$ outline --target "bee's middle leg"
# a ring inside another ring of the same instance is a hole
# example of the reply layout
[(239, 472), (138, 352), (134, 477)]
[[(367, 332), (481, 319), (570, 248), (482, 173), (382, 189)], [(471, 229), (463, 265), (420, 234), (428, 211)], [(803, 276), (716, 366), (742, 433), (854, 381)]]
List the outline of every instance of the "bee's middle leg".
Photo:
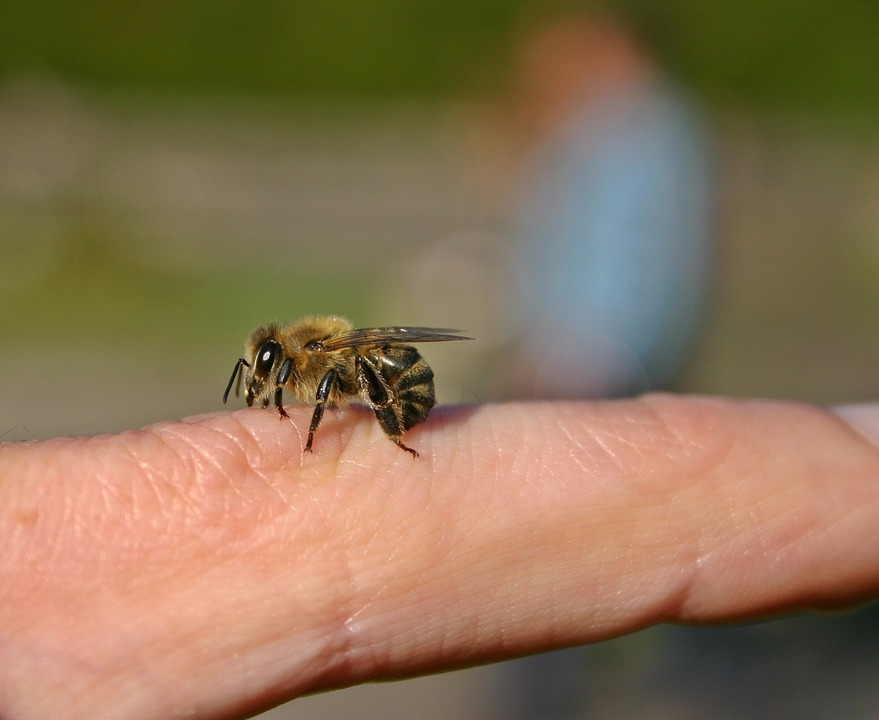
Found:
[(282, 386), (288, 381), (292, 368), (292, 361), (288, 358), (282, 365), (276, 381), (276, 387), (274, 399), (274, 403), (279, 412), (280, 418), (290, 418), (282, 405)]
[(308, 452), (312, 452), (313, 437), (322, 419), (325, 405), (330, 392), (337, 378), (337, 374), (335, 370), (331, 369), (325, 374), (317, 388), (316, 395), (316, 403), (309, 429), (307, 441), (304, 449)]
[(282, 402), (282, 387), (278, 386), (276, 389), (274, 399), (274, 404), (278, 411), (281, 418), (289, 418), (288, 414), (284, 408)]

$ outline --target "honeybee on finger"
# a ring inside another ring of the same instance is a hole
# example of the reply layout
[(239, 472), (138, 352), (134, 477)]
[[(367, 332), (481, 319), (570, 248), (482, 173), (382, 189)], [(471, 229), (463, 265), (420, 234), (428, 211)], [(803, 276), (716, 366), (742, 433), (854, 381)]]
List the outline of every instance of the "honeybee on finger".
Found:
[(417, 457), (419, 453), (402, 442), (404, 432), (426, 419), (435, 402), (433, 372), (422, 356), (410, 343), (439, 342), (471, 339), (449, 329), (420, 327), (387, 327), (355, 329), (348, 320), (334, 316), (308, 316), (283, 325), (273, 323), (255, 330), (246, 343), (244, 356), (237, 361), (223, 396), (224, 404), (234, 384), (238, 395), (242, 374), (244, 378), (245, 400), (248, 406), (259, 405), (266, 409), (272, 400), (282, 418), (288, 417), (281, 401), (284, 388), (301, 401), (315, 405), (304, 450), (311, 452), (315, 432), (320, 424), (326, 405), (346, 406), (351, 397), (358, 397), (372, 409), (380, 426), (388, 438), (402, 449)]

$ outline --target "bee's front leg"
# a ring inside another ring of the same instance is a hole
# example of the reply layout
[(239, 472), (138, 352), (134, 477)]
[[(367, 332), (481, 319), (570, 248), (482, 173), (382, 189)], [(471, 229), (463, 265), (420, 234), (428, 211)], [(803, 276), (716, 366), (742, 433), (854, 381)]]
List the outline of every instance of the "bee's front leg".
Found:
[(316, 393), (316, 403), (310, 425), (307, 441), (304, 450), (310, 452), (312, 451), (313, 436), (319, 425), (322, 419), (325, 403), (334, 384), (337, 378), (337, 372), (330, 368), (319, 383)]

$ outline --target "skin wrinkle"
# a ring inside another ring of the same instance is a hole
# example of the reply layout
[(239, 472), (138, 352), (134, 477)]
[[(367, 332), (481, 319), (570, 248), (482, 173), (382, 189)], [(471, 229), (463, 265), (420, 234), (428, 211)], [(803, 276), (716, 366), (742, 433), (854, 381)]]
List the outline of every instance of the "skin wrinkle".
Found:
[[(221, 436), (224, 442), (216, 448), (221, 453), (227, 458), (226, 471), (232, 468), (245, 468), (250, 466), (250, 458), (257, 459), (262, 457), (260, 438), (256, 436), (255, 430), (248, 424), (240, 421), (237, 415), (230, 415), (227, 422), (223, 422), (226, 418), (211, 423), (211, 428)], [(215, 419), (215, 414), (205, 417), (193, 418), (192, 423), (202, 425)], [(254, 471), (262, 472), (262, 468), (252, 467)]]
[[(714, 401), (709, 398), (690, 398), (683, 405), (677, 395), (651, 394), (638, 399), (639, 411), (647, 410), (652, 421), (652, 425), (664, 462), (657, 472), (648, 473), (642, 482), (637, 482), (637, 492), (646, 492), (666, 501), (663, 523), (668, 529), (662, 535), (677, 539), (675, 562), (667, 576), (672, 582), (660, 617), (672, 619), (685, 614), (699, 588), (706, 584), (715, 559), (719, 553), (714, 535), (723, 528), (709, 517), (698, 516), (698, 508), (715, 505), (718, 489), (728, 496), (730, 488), (722, 484), (718, 487), (714, 478), (734, 456), (734, 450), (741, 438), (737, 429), (719, 436), (710, 432), (714, 426), (712, 415)], [(636, 427), (646, 424), (635, 411), (629, 419)], [(726, 507), (735, 507), (734, 500), (727, 498)], [(668, 474), (668, 482), (662, 478), (661, 473)], [(677, 505), (684, 513), (674, 511)]]
[[(703, 568), (724, 567), (729, 564), (727, 558), (736, 554), (748, 562), (737, 564), (739, 578), (745, 570), (745, 581), (739, 580), (739, 584), (755, 585), (746, 575), (749, 567), (759, 568), (765, 584), (764, 595), (773, 587), (788, 582), (792, 587), (815, 586), (812, 570), (803, 567), (800, 557), (808, 558), (815, 546), (814, 527), (824, 527), (829, 532), (838, 520), (831, 520), (826, 499), (828, 492), (834, 494), (836, 481), (828, 471), (828, 466), (842, 472), (840, 479), (845, 480), (846, 473), (834, 456), (824, 457), (819, 453), (812, 452), (810, 466), (800, 467), (788, 482), (773, 481), (774, 493), (757, 495), (762, 514), (744, 529), (748, 534), (730, 533), (721, 527), (715, 529), (719, 534), (728, 536), (727, 541), (709, 540), (714, 552), (703, 558)], [(725, 460), (726, 472), (739, 478), (732, 486), (742, 488), (742, 497), (755, 490), (750, 486), (773, 474), (779, 451), (778, 447), (752, 435), (740, 437), (740, 442)], [(846, 427), (826, 428), (831, 416), (807, 406), (796, 406), (802, 433), (852, 432)], [(750, 405), (752, 410), (756, 407), (764, 417), (782, 414), (779, 421), (784, 422), (784, 414), (790, 412), (791, 405), (782, 406), (761, 403)], [(710, 609), (700, 605), (697, 595), (689, 598), (692, 609), (684, 605), (680, 615), (703, 614)], [(752, 458), (742, 470), (731, 473), (729, 466), (741, 465), (739, 457), (743, 452), (753, 457), (755, 447), (760, 448), (766, 449), (757, 455), (762, 461)], [(761, 545), (773, 548), (769, 567), (752, 548)], [(875, 466), (877, 459), (876, 447), (871, 445), (867, 449), (867, 461)], [(730, 508), (743, 505), (741, 500), (732, 497)], [(766, 607), (767, 612), (784, 601), (777, 599)], [(700, 582), (700, 586), (711, 585), (712, 577), (707, 577)], [(752, 589), (747, 599), (753, 603), (756, 596)], [(821, 567), (821, 559), (813, 559), (811, 565)], [(855, 476), (863, 475), (863, 470), (852, 468)], [(820, 599), (820, 593), (816, 593), (816, 604), (827, 602)], [(851, 506), (851, 498), (848, 494), (845, 505)], [(713, 583), (717, 585), (716, 573), (712, 573)], [(877, 498), (873, 497), (874, 513)], [(827, 589), (832, 596), (831, 585)]]
[[(590, 482), (609, 483), (612, 487), (618, 482), (627, 466), (632, 464), (631, 455), (638, 459), (646, 457), (653, 459), (659, 453), (664, 461), (676, 459), (682, 452), (673, 446), (681, 444), (678, 438), (669, 443), (669, 434), (661, 419), (657, 420), (650, 407), (639, 400), (617, 403), (617, 407), (627, 405), (630, 411), (616, 414), (611, 423), (605, 422), (603, 406), (595, 403), (596, 417), (590, 422), (573, 422), (562, 415), (559, 420), (563, 428), (560, 434), (569, 440), (568, 453), (589, 478)], [(642, 492), (657, 479), (652, 474), (644, 477), (648, 484), (640, 483), (638, 489)], [(662, 469), (666, 463), (661, 463), (657, 466)], [(578, 406), (574, 405), (571, 410), (576, 411)], [(673, 449), (667, 449), (671, 443)], [(564, 466), (569, 474), (570, 469)]]
[[(659, 428), (664, 439), (672, 442), (669, 447), (676, 451), (685, 450), (687, 455), (704, 453), (708, 449), (694, 437), (693, 429), (699, 431), (701, 436), (706, 436), (714, 426), (709, 412), (694, 412), (696, 405), (691, 404), (686, 408), (695, 417), (688, 422), (680, 413), (681, 405), (678, 396), (665, 393), (651, 393), (638, 398), (639, 410), (626, 418), (628, 424), (635, 428), (644, 424), (643, 410), (649, 411), (652, 424)], [(704, 405), (706, 410), (711, 398), (691, 397), (690, 400)]]
[[(711, 456), (713, 448), (693, 446), (692, 434), (675, 426), (681, 419), (667, 397), (651, 396), (631, 403), (620, 428), (621, 437), (626, 438), (618, 457), (607, 442), (601, 445), (623, 466), (630, 466), (632, 461), (624, 458), (626, 452), (642, 457), (662, 459), (648, 463), (649, 469), (639, 475), (626, 477), (624, 481), (632, 486), (631, 499), (639, 502), (645, 517), (638, 516), (635, 527), (645, 527), (644, 536), (669, 538), (666, 551), (661, 547), (656, 559), (641, 559), (644, 551), (638, 533), (633, 534), (620, 559), (628, 566), (635, 562), (635, 574), (641, 564), (649, 567), (658, 560), (660, 571), (653, 573), (663, 586), (665, 600), (659, 600), (657, 604), (661, 616), (672, 616), (686, 600), (698, 579), (698, 572), (706, 543), (702, 531), (692, 532), (702, 525), (702, 520), (688, 513), (681, 517), (674, 507), (689, 508), (693, 503), (692, 498), (700, 494), (700, 478), (704, 478), (717, 463)], [(614, 481), (612, 491), (619, 493)], [(668, 493), (666, 487), (673, 487), (675, 491)], [(688, 480), (681, 482), (682, 473)], [(638, 428), (634, 434), (631, 427)]]
[[(382, 611), (374, 608), (385, 606), (399, 595), (398, 585), (400, 578), (394, 576), (393, 568), (398, 565), (398, 545), (393, 545), (389, 553), (381, 557), (381, 567), (364, 566), (374, 563), (372, 548), (383, 546), (385, 534), (390, 530), (404, 538), (408, 535), (407, 528), (413, 525), (417, 530), (417, 519), (404, 517), (397, 519), (393, 509), (401, 500), (408, 501), (412, 498), (411, 487), (405, 496), (397, 497), (395, 489), (411, 472), (428, 469), (431, 458), (423, 457), (415, 460), (400, 457), (400, 451), (392, 445), (376, 442), (378, 426), (365, 413), (353, 429), (351, 446), (361, 445), (358, 456), (363, 457), (362, 444), (367, 444), (367, 453), (382, 458), (392, 458), (388, 465), (391, 474), (371, 486), (367, 502), (348, 503), (345, 498), (349, 492), (360, 492), (362, 480), (359, 476), (365, 463), (361, 461), (348, 461), (346, 444), (338, 461), (333, 466), (337, 470), (331, 484), (334, 488), (334, 502), (342, 512), (333, 517), (336, 527), (343, 531), (331, 539), (331, 545), (343, 559), (344, 573), (339, 585), (348, 588), (343, 595), (350, 599), (340, 624), (329, 630), (328, 645), (335, 648), (335, 657), (327, 663), (326, 676), (331, 677), (342, 668), (380, 662), (380, 644), (362, 642), (361, 617)], [(366, 433), (371, 439), (358, 442), (357, 433)], [(429, 493), (431, 483), (422, 483), (425, 492)], [(324, 469), (330, 467), (326, 461), (317, 460)], [(326, 453), (326, 448), (316, 449), (316, 453)], [(374, 465), (376, 460), (366, 459)]]
[[(247, 566), (247, 575), (254, 576), (253, 585), (257, 587), (266, 581), (259, 576), (266, 575), (287, 574), (286, 570), (274, 568), (277, 558), (270, 563), (253, 562), (260, 558), (275, 555), (269, 546), (285, 542), (285, 538), (294, 545), (311, 544), (319, 551), (322, 544), (320, 539), (295, 541), (290, 535), (290, 530), (279, 532), (281, 525), (269, 522), (268, 526), (257, 524), (257, 533), (226, 560), (224, 564), (243, 563)], [(322, 632), (314, 637), (307, 652), (301, 644), (297, 649), (297, 661), (303, 665), (291, 678), (277, 679), (281, 687), (290, 687), (297, 677), (306, 677), (320, 674), (320, 668), (331, 666), (339, 657), (339, 640), (330, 633)], [(297, 504), (297, 520), (289, 523), (295, 532), (306, 536), (315, 533), (324, 523), (314, 523), (307, 515), (312, 511), (307, 507), (305, 513), (299, 512), (302, 504)], [(311, 553), (294, 558), (280, 560), (302, 566), (305, 579), (316, 574), (307, 570), (312, 562), (310, 555), (320, 553)], [(301, 613), (293, 611), (289, 618), (279, 616), (277, 630), (266, 629), (282, 638), (287, 629), (284, 625), (290, 622), (296, 623)], [(326, 587), (339, 586), (338, 573), (330, 575), (330, 568), (324, 564), (323, 572), (326, 576)], [(329, 603), (335, 597), (348, 597), (349, 595), (336, 589), (331, 592), (321, 592)], [(291, 588), (288, 595), (292, 598), (311, 595), (310, 591), (299, 591)], [(251, 611), (241, 610), (247, 614), (234, 621), (231, 627), (236, 627), (242, 621), (247, 622)], [(211, 657), (222, 665), (225, 654)], [(265, 636), (264, 647), (271, 647), (270, 636)], [(222, 564), (218, 564), (214, 572), (222, 576)], [(305, 617), (311, 612), (311, 608), (304, 608)], [(201, 603), (189, 603), (194, 607), (201, 607)], [(198, 618), (193, 625), (199, 627), (201, 622)], [(340, 619), (335, 627), (342, 627)], [(281, 668), (268, 672), (282, 672)], [(247, 658), (243, 657), (241, 662), (246, 662)], [(204, 581), (208, 588), (211, 583)]]
[[(423, 483), (425, 496), (419, 504), (419, 517), (410, 520), (412, 528), (408, 532), (403, 525), (398, 526), (402, 534), (417, 542), (418, 530), (425, 539), (420, 545), (428, 550), (423, 564), (418, 571), (409, 573), (408, 584), (416, 589), (411, 602), (419, 603), (418, 596), (430, 596), (436, 587), (440, 606), (451, 607), (472, 597), (474, 606), (478, 604), (478, 595), (466, 581), (466, 576), (476, 571), (474, 566), (478, 559), (471, 561), (472, 554), (467, 544), (473, 528), (485, 514), (476, 512), (465, 528), (460, 521), (449, 524), (438, 522), (432, 518), (443, 517), (468, 518), (468, 513), (460, 509), (464, 506), (473, 507), (474, 501), (481, 506), (483, 500), (473, 497), (469, 487), (462, 493), (445, 493), (442, 484)], [(443, 647), (465, 636), (473, 638), (472, 628), (478, 625), (479, 614), (465, 621), (463, 628), (451, 628), (428, 617), (420, 618), (421, 629), (415, 633), (422, 641), (410, 644), (409, 653), (416, 657), (422, 644), (436, 641)], [(469, 462), (465, 459), (454, 458), (450, 472), (453, 477), (455, 464)], [(393, 570), (391, 562), (399, 555), (396, 549), (391, 555), (387, 564)], [(393, 598), (376, 596), (375, 600), (389, 601)], [(437, 577), (436, 569), (442, 569), (442, 573)], [(399, 653), (401, 649), (396, 646), (393, 653)], [(439, 473), (441, 477), (447, 476), (444, 471)], [(391, 652), (392, 641), (386, 651)]]
[[(130, 515), (139, 526), (144, 520), (151, 525), (153, 532), (161, 536), (172, 536), (176, 531), (176, 525), (190, 516), (195, 509), (186, 487), (177, 481), (182, 474), (173, 463), (170, 467), (163, 453), (168, 448), (165, 443), (158, 451), (161, 455), (156, 463), (143, 459), (156, 451), (152, 436), (145, 436), (142, 442), (125, 445), (123, 449), (133, 465), (138, 469), (140, 476), (145, 482), (131, 482), (130, 505)], [(180, 504), (187, 510), (181, 516), (177, 509)], [(142, 445), (149, 442), (150, 448), (144, 454)], [(158, 515), (152, 511), (153, 506), (159, 509)], [(129, 514), (127, 508), (123, 507), (123, 515)], [(131, 527), (132, 531), (136, 532), (137, 528)]]
[[(255, 462), (251, 464), (247, 458), (259, 455), (259, 442), (249, 427), (237, 421), (237, 426), (242, 432), (234, 433), (216, 424), (212, 429), (224, 441), (214, 448), (214, 457), (211, 461), (211, 465), (219, 475), (227, 475), (230, 468), (242, 468), (241, 472), (250, 474), (260, 480), (263, 486), (275, 494), (277, 502), (288, 507), (292, 499), (286, 489), (286, 484), (277, 481), (277, 473), (265, 470)], [(268, 519), (272, 515), (268, 511), (260, 514), (259, 520)], [(245, 498), (243, 490), (237, 490), (237, 484), (235, 486), (241, 500)], [(292, 458), (287, 465), (293, 462)]]
[[(162, 430), (156, 433), (166, 442), (166, 445), (175, 453), (179, 461), (179, 467), (185, 472), (201, 477), (210, 475), (219, 476), (224, 476), (226, 471), (226, 465), (223, 460), (229, 454), (196, 447), (186, 441), (182, 442), (176, 425)], [(268, 485), (268, 477), (257, 470), (251, 470), (252, 474), (259, 477)], [(236, 490), (237, 486), (232, 484), (232, 489)]]
[[(694, 527), (689, 545), (692, 549), (682, 553), (682, 565), (691, 569), (685, 580), (686, 586), (677, 596), (678, 606), (670, 608), (673, 615), (680, 614), (686, 617), (688, 605), (696, 602), (700, 588), (711, 582), (711, 577), (716, 574), (715, 568), (723, 557), (732, 554), (742, 557), (753, 552), (753, 546), (742, 540), (757, 523), (752, 509), (749, 521), (742, 523), (743, 513), (737, 496), (745, 499), (750, 493), (747, 482), (731, 486), (725, 485), (717, 486), (713, 478), (713, 471), (702, 474), (702, 488), (696, 487), (683, 503), (685, 507), (700, 507), (712, 502), (727, 509), (711, 517), (690, 517)], [(738, 532), (731, 533), (723, 520), (724, 516), (739, 526)], [(719, 462), (718, 468), (732, 455), (732, 450)], [(723, 504), (716, 500), (722, 494)]]
[[(243, 471), (233, 479), (228, 476), (222, 457), (229, 454), (224, 445), (220, 453), (216, 450), (206, 451), (175, 435), (164, 433), (163, 439), (179, 462), (178, 471), (195, 478), (184, 491), (183, 496), (188, 511), (186, 515), (195, 532), (202, 531), (204, 525), (218, 528), (228, 524), (230, 518), (238, 521), (229, 530), (231, 540), (242, 531), (249, 532), (248, 527), (260, 527), (287, 512), (291, 505), (284, 493), (277, 490), (281, 485), (272, 479), (275, 474), (269, 472), (258, 466), (248, 465), (246, 461), (242, 462)], [(274, 502), (262, 491), (266, 488), (271, 488)], [(217, 496), (222, 499), (221, 507), (217, 508)], [(254, 513), (261, 522), (254, 522)]]
[[(561, 429), (561, 433), (572, 447), (571, 457), (577, 465), (580, 470), (585, 473), (590, 473), (591, 471), (586, 462), (581, 459), (580, 455), (586, 454), (588, 458), (589, 456), (585, 451), (585, 443), (580, 441), (574, 434), (573, 431), (563, 426)], [(590, 436), (594, 442), (598, 443), (607, 456), (613, 457), (612, 454), (606, 446), (602, 444), (600, 438), (594, 433)]]
[[(684, 397), (666, 394), (654, 393), (638, 398), (636, 411), (627, 417), (627, 421), (636, 428), (649, 424), (655, 431), (654, 450), (661, 452), (667, 461), (674, 463), (681, 461), (695, 480), (707, 478), (727, 461), (740, 438), (741, 429), (737, 427), (728, 428), (718, 437), (714, 414), (718, 406), (714, 398), (694, 396)], [(645, 423), (645, 410), (650, 421)]]
[[(824, 542), (823, 537), (835, 534), (838, 530), (837, 525), (844, 525), (851, 524), (859, 526), (872, 531), (875, 527), (875, 523), (871, 515), (871, 507), (867, 504), (857, 507), (847, 507), (834, 525), (827, 525), (820, 523), (815, 524), (811, 531), (811, 538), (814, 543), (819, 544)], [(879, 505), (879, 488), (877, 488), (877, 496), (873, 502)]]
[[(545, 427), (540, 427), (530, 452), (518, 442), (500, 459), (497, 475), (499, 479), (498, 492), (492, 496), (504, 508), (509, 507), (514, 514), (520, 516), (530, 514), (534, 509), (531, 500), (544, 497), (548, 489), (558, 487), (559, 468), (566, 462), (567, 457), (558, 452), (554, 423)], [(533, 420), (526, 415), (518, 419), (522, 427), (527, 427), (529, 432), (533, 432)]]
[[(147, 533), (168, 540), (156, 543), (156, 537), (148, 541), (153, 545), (153, 553), (162, 552), (168, 560), (166, 573), (174, 574), (176, 566), (185, 566), (190, 556), (206, 545), (217, 545), (221, 551), (210, 560), (211, 564), (221, 564), (225, 558), (246, 553), (261, 541), (260, 536), (278, 537), (277, 526), (266, 519), (276, 519), (279, 508), (286, 512), (290, 503), (276, 496), (276, 503), (255, 502), (235, 483), (228, 483), (217, 464), (199, 461), (202, 453), (188, 449), (186, 441), (159, 431), (161, 450), (155, 447), (155, 438), (150, 434), (140, 438), (129, 449), (147, 481), (141, 484), (151, 489), (151, 494), (142, 498), (134, 496), (131, 501), (136, 517), (162, 518), (168, 521), (165, 527), (152, 527)], [(193, 480), (187, 484), (155, 482), (153, 477), (161, 477), (174, 479), (191, 474)], [(142, 452), (157, 460), (147, 463), (141, 461)], [(265, 486), (266, 475), (257, 478), (258, 484)], [(142, 529), (131, 533), (134, 537), (144, 537)], [(251, 472), (245, 484), (252, 484), (255, 474)], [(137, 553), (127, 561), (136, 565)], [(142, 506), (144, 502), (152, 504), (149, 510)], [(267, 526), (272, 531), (265, 533)]]
[[(83, 524), (95, 522), (97, 531), (106, 526), (104, 517), (91, 511), (84, 519), (82, 507), (90, 508), (91, 487), (86, 483), (71, 483), (71, 479), (50, 470), (48, 476), (40, 477), (39, 488), (39, 518), (31, 533), (27, 543), (30, 548), (40, 548), (39, 553), (30, 559), (31, 566), (37, 565), (43, 568), (41, 578), (47, 590), (54, 582), (78, 576), (82, 571), (80, 554), (76, 552)], [(64, 467), (76, 441), (58, 441), (55, 446), (55, 462), (48, 467)], [(56, 493), (60, 493), (60, 500), (54, 497)]]
[[(625, 470), (625, 462), (622, 457), (626, 453), (633, 453), (641, 455), (654, 450), (653, 443), (647, 443), (641, 440), (638, 444), (619, 431), (621, 426), (617, 423), (608, 428), (600, 425), (592, 428), (577, 428), (586, 438), (590, 438), (600, 449), (602, 453), (591, 453), (589, 459), (595, 461), (602, 461), (600, 467), (615, 470), (617, 474)], [(628, 426), (622, 429), (627, 430)]]
[[(661, 422), (646, 423), (642, 420), (636, 423), (639, 429), (638, 440), (633, 439), (630, 426), (635, 416), (644, 415), (645, 409), (654, 417), (654, 411), (649, 407), (636, 402), (632, 406), (632, 412), (627, 414), (623, 425), (615, 424), (608, 429), (594, 430), (585, 426), (581, 436), (593, 441), (599, 452), (584, 451), (589, 460), (585, 466), (590, 476), (590, 482), (599, 484), (614, 493), (619, 493), (618, 476), (627, 461), (623, 458), (627, 452), (641, 456), (655, 452), (667, 442), (668, 428)], [(650, 517), (638, 522), (647, 528), (646, 535), (653, 536), (657, 522), (667, 522), (671, 513), (670, 504), (676, 496), (670, 498), (660, 492), (651, 492), (644, 482), (649, 479), (651, 486), (657, 480), (652, 474), (636, 483), (637, 493), (633, 494), (633, 498), (643, 497), (651, 502), (645, 505), (645, 511), (653, 511), (651, 505), (657, 501), (665, 503), (665, 507), (655, 511), (659, 516), (659, 520)], [(624, 545), (621, 555), (610, 555), (608, 563), (630, 562), (640, 554), (637, 540), (635, 536)], [(680, 586), (677, 591), (669, 590), (670, 596), (679, 598), (685, 595), (690, 581), (684, 573), (674, 573), (674, 583)], [(693, 557), (692, 546), (684, 542), (679, 545), (676, 554), (679, 560), (683, 556)], [(663, 460), (667, 461), (677, 456), (680, 452), (676, 449), (663, 454)], [(680, 445), (681, 434), (672, 433), (671, 437)], [(672, 528), (673, 537), (681, 537), (680, 528)], [(617, 444), (623, 442), (618, 451), (614, 446), (614, 438)], [(692, 449), (687, 449), (686, 454), (692, 456)], [(578, 445), (581, 450), (585, 447), (584, 443)], [(563, 494), (567, 491), (559, 490)]]
[(359, 585), (350, 559), (346, 553), (341, 553), (343, 560), (339, 565), (340, 574), (336, 581), (337, 593), (336, 613), (337, 621), (328, 624), (319, 639), (319, 645), (322, 649), (320, 657), (323, 670), (316, 672), (309, 688), (315, 691), (333, 685), (337, 677), (351, 676), (351, 684), (357, 681), (358, 668), (369, 667), (378, 667), (387, 659), (378, 657), (378, 643), (363, 642), (358, 626), (360, 613), (367, 613), (371, 606), (370, 602), (363, 603), (358, 600)]
[[(357, 620), (380, 602), (386, 602), (400, 594), (397, 588), (400, 579), (395, 571), (400, 551), (423, 535), (423, 522), (431, 522), (429, 513), (432, 483), (428, 482), (408, 486), (404, 497), (397, 492), (398, 482), (383, 483), (373, 502), (367, 506), (355, 505), (355, 517), (346, 512), (345, 526), (351, 538), (343, 538), (342, 547), (361, 548), (355, 555), (350, 552), (346, 554), (350, 577), (362, 579), (353, 589), (352, 597), (366, 597), (361, 605), (346, 619), (348, 632), (357, 633)], [(388, 551), (374, 559), (374, 548), (381, 548), (388, 545), (387, 538), (390, 533), (399, 538), (398, 542), (391, 543)], [(397, 506), (405, 507), (413, 504), (417, 508), (416, 512), (401, 516)], [(406, 580), (418, 576), (420, 571), (409, 571)], [(392, 447), (391, 452), (400, 452)], [(388, 452), (382, 444), (382, 451)]]
[[(283, 470), (297, 470), (302, 468), (302, 458), (298, 424), (286, 422), (275, 413), (260, 409), (247, 409), (231, 414), (213, 414), (201, 417), (198, 426), (200, 431), (205, 425), (210, 431), (217, 432), (226, 440), (221, 447), (224, 452), (228, 452), (234, 468), (256, 470), (269, 476)], [(289, 409), (291, 416), (304, 410), (300, 406)]]
[[(137, 494), (137, 489), (130, 500), (135, 519), (150, 518), (153, 532), (168, 538), (190, 537), (201, 531), (203, 523), (219, 513), (229, 509), (226, 482), (211, 482), (211, 478), (221, 478), (222, 471), (209, 462), (205, 463), (206, 452), (196, 449), (188, 442), (176, 436), (174, 431), (169, 432), (167, 424), (150, 428), (131, 437), (131, 441), (123, 448), (145, 482), (134, 483), (134, 488), (147, 488), (150, 492)], [(215, 508), (216, 489), (224, 491), (222, 496), (226, 505), (222, 510)]]
[[(62, 523), (55, 521), (58, 514), (57, 507), (48, 508), (46, 504), (50, 493), (65, 492), (60, 505), (62, 519), (65, 511), (70, 505), (66, 498), (66, 486), (58, 482), (57, 474), (50, 469), (46, 471), (46, 482), (38, 486), (27, 496), (26, 507), (18, 507), (12, 523), (13, 534), (2, 550), (9, 567), (15, 569), (32, 567), (36, 561), (47, 557), (48, 573), (39, 576), (36, 590), (43, 591), (51, 576), (52, 569), (61, 552), (58, 539)], [(23, 490), (33, 474), (25, 461), (18, 463), (12, 461), (8, 476), (17, 478)], [(59, 452), (57, 448), (50, 448), (47, 468), (58, 467)], [(25, 452), (32, 443), (24, 443), (19, 446)], [(21, 490), (10, 499), (17, 500)], [(6, 582), (11, 580), (7, 575)]]
[[(814, 498), (820, 494), (825, 499), (819, 504), (817, 500), (807, 507), (812, 511), (802, 523), (804, 526), (799, 537), (786, 548), (790, 554), (798, 556), (807, 554), (810, 546), (820, 545), (823, 537), (834, 533), (839, 535), (841, 526), (853, 525), (858, 526), (863, 524), (857, 520), (859, 516), (864, 515), (869, 517), (870, 501), (873, 506), (879, 505), (879, 486), (876, 486), (874, 496), (862, 505), (852, 506), (846, 502), (839, 503), (835, 497), (838, 491), (835, 485), (823, 483), (817, 477), (812, 480), (811, 487), (817, 487), (819, 492), (809, 492)], [(831, 524), (824, 521), (829, 506), (833, 508), (834, 519)], [(868, 522), (863, 528), (872, 533), (874, 526)], [(879, 473), (872, 476), (879, 479)], [(879, 471), (879, 462), (875, 470)]]

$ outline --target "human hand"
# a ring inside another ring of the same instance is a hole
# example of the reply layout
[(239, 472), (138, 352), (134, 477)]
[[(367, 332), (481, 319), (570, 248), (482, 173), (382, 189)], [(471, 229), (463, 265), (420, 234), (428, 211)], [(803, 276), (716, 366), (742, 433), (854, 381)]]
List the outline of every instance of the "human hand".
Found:
[(607, 638), (660, 622), (710, 622), (757, 617), (773, 612), (858, 603), (879, 593), (879, 448), (879, 407), (846, 408), (836, 414), (797, 404), (649, 395), (636, 401), (514, 404), (440, 410), (406, 437), (422, 454), (415, 460), (388, 442), (365, 411), (326, 415), (312, 455), (301, 452), (310, 409), (290, 408), (292, 424), (259, 409), (209, 416), (117, 435), (0, 445), (0, 718), (244, 716), (310, 691), (470, 664)]

